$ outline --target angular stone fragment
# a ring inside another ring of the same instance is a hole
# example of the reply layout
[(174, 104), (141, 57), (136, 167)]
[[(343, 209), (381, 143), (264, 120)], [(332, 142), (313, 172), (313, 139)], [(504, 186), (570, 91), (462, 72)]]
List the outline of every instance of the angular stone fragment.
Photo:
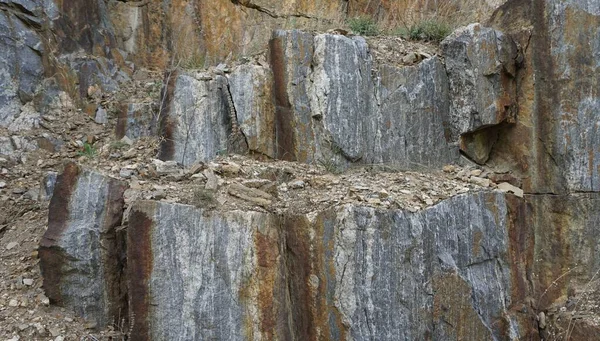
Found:
[(229, 212), (207, 211), (184, 205), (144, 201), (136, 202), (129, 217), (127, 246), (130, 307), (135, 320), (131, 334), (133, 340), (280, 340), (291, 339), (289, 324), (289, 312), (284, 308), (287, 303), (284, 279), (284, 266), (279, 232), (275, 218), (264, 213), (235, 211)]
[(523, 190), (506, 182), (505, 182), (498, 184), (497, 188), (501, 191), (507, 193), (512, 193), (519, 197), (523, 197), (524, 193)]
[(234, 196), (253, 203), (261, 206), (266, 207), (271, 204), (273, 198), (270, 194), (258, 189), (246, 187), (246, 186), (236, 183), (234, 183), (229, 186), (228, 193)]
[(58, 177), (49, 207), (48, 228), (40, 242), (39, 253), (41, 271), (44, 278), (43, 287), (47, 295), (53, 303), (74, 310), (78, 315), (95, 322), (97, 326), (102, 327), (126, 316), (125, 291), (121, 281), (122, 260), (120, 242), (116, 228), (120, 226), (124, 203), (123, 194), (128, 185), (124, 183), (70, 163)]

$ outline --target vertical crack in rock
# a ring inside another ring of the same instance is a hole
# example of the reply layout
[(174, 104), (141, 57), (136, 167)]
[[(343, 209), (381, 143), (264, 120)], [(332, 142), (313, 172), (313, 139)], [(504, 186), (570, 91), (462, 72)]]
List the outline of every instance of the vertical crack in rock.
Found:
[(170, 117), (171, 106), (174, 99), (174, 94), (178, 72), (175, 70), (170, 70), (165, 73), (164, 79), (165, 79), (163, 88), (161, 92), (161, 101), (158, 114), (155, 120), (155, 125), (158, 129), (158, 134), (162, 139), (158, 156), (159, 159), (165, 161), (172, 160), (175, 155), (175, 149), (174, 130), (176, 129), (175, 124)]
[(249, 150), (248, 143), (247, 139), (243, 131), (240, 129), (237, 111), (235, 105), (232, 95), (230, 87), (229, 81), (226, 77), (226, 83), (224, 89), (226, 94), (229, 111), (229, 116), (231, 127), (231, 132), (228, 138), (228, 144), (227, 148), (229, 152), (239, 154), (247, 154)]

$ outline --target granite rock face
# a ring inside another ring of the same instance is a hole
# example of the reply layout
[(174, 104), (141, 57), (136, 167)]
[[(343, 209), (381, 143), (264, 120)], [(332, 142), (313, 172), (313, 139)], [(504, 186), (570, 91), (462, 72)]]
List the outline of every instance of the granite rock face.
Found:
[(62, 174), (58, 176), (49, 208), (48, 229), (41, 240), (39, 250), (40, 266), (44, 278), (43, 287), (51, 302), (71, 309), (80, 315), (102, 327), (106, 326), (126, 315), (125, 289), (122, 285), (122, 248), (116, 229), (121, 223), (124, 202), (123, 195), (127, 185), (122, 182), (69, 163)]
[(351, 206), (323, 212), (310, 219), (303, 217), (288, 219), (284, 224), (287, 234), (292, 306), (300, 305), (299, 314), (293, 317), (302, 333), (300, 339), (312, 339), (319, 335), (327, 339), (357, 340), (440, 339), (446, 340), (467, 338), (497, 340), (528, 338), (531, 327), (528, 315), (512, 310), (527, 293), (515, 287), (525, 275), (511, 265), (515, 260), (512, 250), (518, 248), (511, 236), (516, 232), (510, 206), (519, 204), (499, 193), (480, 193), (454, 197), (424, 211), (414, 214), (402, 211), (379, 211), (367, 208)]
[(235, 211), (218, 213), (183, 205), (145, 201), (136, 203), (130, 214), (128, 233), (128, 271), (131, 309), (135, 317), (134, 333), (136, 339), (202, 340), (208, 338), (235, 340), (309, 340), (322, 338), (340, 340), (455, 339), (468, 338), (497, 340), (530, 337), (532, 325), (531, 315), (515, 310), (528, 292), (521, 286), (525, 279), (525, 271), (513, 265), (519, 254), (513, 250), (525, 249), (513, 237), (517, 230), (513, 209), (523, 204), (498, 192), (482, 193), (455, 197), (417, 214), (400, 211), (384, 211), (349, 205), (306, 216), (286, 215), (280, 217), (264, 213)]
[(29, 1), (17, 1), (1, 0), (0, 6), (0, 126), (6, 127), (19, 117), (22, 105), (32, 100), (38, 84), (42, 80), (43, 72), (42, 55), (45, 51), (41, 40), (36, 31), (42, 26), (35, 14), (39, 9), (35, 2)]
[(598, 132), (598, 115), (600, 48), (597, 37), (600, 26), (600, 15), (597, 4), (593, 1), (579, 0), (563, 1), (553, 0), (528, 2), (510, 1), (500, 8), (490, 23), (495, 27), (512, 36), (524, 49), (523, 66), (517, 74), (517, 81), (519, 85), (517, 122), (515, 126), (502, 130), (490, 161), (496, 164), (506, 164), (523, 175), (525, 192), (564, 194), (572, 192), (600, 191), (600, 136)]
[[(267, 157), (311, 163), (328, 162), (344, 167), (351, 163), (388, 163), (410, 168), (437, 168), (454, 161), (458, 156), (458, 147), (449, 138), (446, 129), (449, 112), (448, 80), (442, 62), (435, 56), (413, 67), (380, 66), (372, 73), (374, 67), (367, 43), (363, 38), (329, 34), (312, 35), (308, 32), (294, 31), (276, 31), (270, 43), (270, 70), (262, 66), (246, 65), (233, 70), (227, 80), (222, 76), (199, 75), (192, 72), (179, 75), (164, 100), (168, 105), (163, 123), (164, 148), (161, 157), (188, 164), (213, 158), (219, 150), (227, 150), (227, 137), (232, 131), (232, 124), (234, 117), (245, 137), (250, 151)], [(230, 90), (233, 108), (226, 102)]]
[(482, 132), (481, 130), (503, 123), (515, 123), (517, 112), (516, 94), (517, 84), (515, 80), (519, 58), (518, 50), (516, 45), (511, 38), (494, 29), (481, 26), (480, 24), (472, 24), (464, 28), (457, 30), (444, 40), (441, 45), (448, 75), (451, 104), (450, 111), (450, 131), (453, 140), (461, 139), (461, 150), (476, 162), (483, 164), (487, 160), (496, 138), (493, 131), (488, 130)]
[(229, 94), (227, 80), (224, 76), (206, 77), (200, 74), (190, 73), (191, 74), (181, 73), (172, 77), (173, 85), (169, 84), (166, 94), (165, 106), (161, 111), (160, 124), (161, 134), (164, 139), (161, 145), (159, 156), (160, 160), (173, 160), (184, 165), (190, 165), (198, 161), (204, 161), (214, 158), (219, 154), (227, 151), (227, 140), (231, 132), (230, 111), (227, 98)]
[(281, 236), (276, 223), (276, 217), (264, 213), (235, 211), (222, 213), (213, 212), (184, 205), (142, 201), (136, 203), (130, 212), (127, 245), (130, 308), (135, 320), (131, 334), (133, 340), (278, 340), (291, 339), (288, 326), (286, 288), (283, 276), (285, 265), (280, 242)]
[(450, 162), (457, 154), (444, 135), (444, 124), (448, 114), (448, 95), (446, 74), (438, 58), (431, 58), (413, 67), (400, 68), (381, 64), (373, 74), (370, 69), (375, 68), (367, 45), (363, 38), (324, 34), (314, 36), (296, 31), (276, 31), (270, 45), (271, 60), (277, 91), (276, 101), (278, 122), (276, 136), (280, 158), (308, 162), (332, 161), (343, 164), (352, 162), (375, 163), (385, 162), (410, 167), (421, 165), (436, 167)]

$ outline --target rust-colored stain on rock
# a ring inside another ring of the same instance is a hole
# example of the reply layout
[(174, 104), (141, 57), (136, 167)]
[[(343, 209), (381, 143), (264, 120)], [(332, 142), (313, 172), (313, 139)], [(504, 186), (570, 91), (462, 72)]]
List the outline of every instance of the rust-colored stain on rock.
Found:
[(255, 237), (255, 242), (257, 251), (258, 265), (257, 273), (259, 285), (258, 302), (260, 313), (260, 329), (263, 337), (267, 340), (275, 339), (276, 333), (276, 324), (277, 320), (276, 311), (275, 293), (277, 277), (277, 268), (276, 264), (279, 257), (279, 252), (277, 239), (272, 239), (267, 235), (258, 232)]
[(313, 301), (311, 292), (309, 286), (309, 280), (312, 270), (311, 253), (308, 234), (310, 225), (307, 219), (302, 216), (286, 216), (282, 218), (281, 226), (285, 234), (285, 244), (287, 275), (287, 279), (290, 295), (290, 308), (293, 321), (293, 328), (296, 339), (301, 340), (315, 340), (317, 336), (315, 328)]
[(49, 206), (48, 227), (40, 243), (39, 254), (41, 271), (44, 279), (43, 283), (43, 287), (49, 299), (56, 304), (61, 305), (63, 300), (60, 288), (62, 281), (62, 268), (67, 257), (57, 243), (68, 226), (70, 203), (81, 169), (74, 163), (70, 163), (65, 166), (63, 173), (58, 176), (54, 192)]
[(448, 339), (455, 340), (492, 340), (493, 338), (490, 332), (473, 309), (471, 302), (471, 290), (468, 284), (456, 274), (452, 273), (435, 275), (432, 280), (434, 292), (433, 315), (434, 323), (442, 328), (444, 334)]
[(130, 315), (133, 320), (132, 324), (133, 328), (131, 332), (132, 340), (136, 340), (145, 341), (150, 339), (149, 330), (149, 326), (151, 322), (148, 318), (150, 306), (149, 280), (153, 267), (152, 235), (154, 223), (151, 217), (156, 208), (156, 203), (148, 202), (141, 202), (132, 210), (129, 219), (129, 225), (127, 233), (127, 275), (129, 282), (129, 289)]
[(293, 128), (292, 124), (294, 123), (293, 110), (287, 92), (286, 65), (284, 47), (284, 38), (280, 37), (274, 37), (269, 43), (270, 57), (270, 61), (273, 73), (274, 81), (275, 102), (276, 106), (275, 117), (277, 157), (284, 160), (294, 161), (296, 158)]

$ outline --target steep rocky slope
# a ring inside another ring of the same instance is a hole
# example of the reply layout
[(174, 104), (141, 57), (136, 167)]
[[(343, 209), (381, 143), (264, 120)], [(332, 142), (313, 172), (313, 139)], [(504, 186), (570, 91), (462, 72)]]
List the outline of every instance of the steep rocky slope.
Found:
[[(211, 1), (58, 1), (0, 0), (0, 121), (0, 260), (0, 338), (11, 339), (129, 338), (135, 340), (397, 340), (401, 339), (590, 340), (600, 336), (598, 223), (599, 126), (598, 89), (600, 9), (594, 0), (468, 1)], [(437, 17), (468, 24), (448, 36), (440, 45), (408, 42), (398, 37), (364, 38), (340, 28), (345, 19), (361, 14), (370, 15), (383, 25)]]

